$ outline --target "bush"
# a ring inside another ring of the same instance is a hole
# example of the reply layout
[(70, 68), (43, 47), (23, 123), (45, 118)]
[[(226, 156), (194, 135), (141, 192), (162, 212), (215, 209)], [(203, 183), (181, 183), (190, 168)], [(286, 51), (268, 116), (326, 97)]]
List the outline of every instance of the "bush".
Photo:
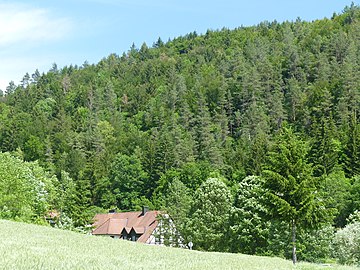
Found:
[(329, 224), (324, 224), (323, 226), (317, 229), (313, 230), (306, 230), (299, 233), (299, 251), (298, 255), (300, 260), (304, 260), (304, 261), (320, 263), (325, 262), (331, 257), (332, 247), (332, 241), (334, 237), (334, 228)]
[(340, 263), (345, 264), (351, 264), (360, 265), (360, 212), (356, 211), (353, 215), (350, 216), (348, 225), (345, 226), (345, 228), (338, 230), (335, 235), (334, 242), (334, 256)]
[(49, 210), (54, 199), (54, 187), (53, 183), (56, 178), (50, 176), (35, 162), (29, 163), (12, 156), (8, 153), (0, 153), (0, 218), (17, 220), (26, 222), (45, 223), (45, 213)]

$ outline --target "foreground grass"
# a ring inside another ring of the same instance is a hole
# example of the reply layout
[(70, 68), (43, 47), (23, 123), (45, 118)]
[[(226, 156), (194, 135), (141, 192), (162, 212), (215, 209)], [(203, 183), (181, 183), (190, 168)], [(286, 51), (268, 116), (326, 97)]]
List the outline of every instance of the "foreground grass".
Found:
[(351, 267), (333, 266), (329, 267), (311, 264), (301, 263), (294, 267), (291, 262), (278, 258), (251, 256), (238, 254), (210, 253), (146, 245), (108, 238), (85, 235), (46, 227), (0, 220), (0, 269), (231, 269), (258, 270), (262, 269), (271, 270), (293, 269), (306, 270), (330, 269), (335, 270), (359, 270), (359, 268)]

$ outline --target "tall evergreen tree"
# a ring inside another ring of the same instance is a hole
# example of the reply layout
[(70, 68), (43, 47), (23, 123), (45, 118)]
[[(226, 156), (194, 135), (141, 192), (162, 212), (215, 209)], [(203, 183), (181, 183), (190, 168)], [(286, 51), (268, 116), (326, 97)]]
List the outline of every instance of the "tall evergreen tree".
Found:
[(214, 136), (212, 132), (212, 126), (213, 126), (206, 102), (203, 94), (200, 89), (198, 93), (197, 107), (197, 111), (194, 126), (193, 135), (196, 140), (196, 152), (198, 159), (204, 161), (208, 161), (215, 165), (221, 165), (223, 161), (222, 156), (215, 141)]
[(293, 132), (291, 128), (283, 127), (278, 134), (273, 148), (268, 155), (268, 161), (262, 174), (265, 179), (265, 185), (268, 190), (267, 195), (268, 196), (270, 209), (273, 215), (288, 223), (292, 230), (293, 262), (295, 264), (297, 260), (296, 253), (296, 238), (297, 228), (315, 226), (326, 219), (327, 213), (324, 203), (318, 191), (320, 186), (319, 179), (313, 176), (313, 169), (307, 160), (307, 152), (308, 154), (307, 144), (303, 141)]
[(357, 121), (355, 113), (352, 113), (350, 121), (348, 131), (348, 135), (347, 140), (343, 154), (343, 160), (345, 167), (345, 172), (347, 177), (350, 178), (360, 173), (360, 146), (359, 142), (360, 138), (360, 125)]

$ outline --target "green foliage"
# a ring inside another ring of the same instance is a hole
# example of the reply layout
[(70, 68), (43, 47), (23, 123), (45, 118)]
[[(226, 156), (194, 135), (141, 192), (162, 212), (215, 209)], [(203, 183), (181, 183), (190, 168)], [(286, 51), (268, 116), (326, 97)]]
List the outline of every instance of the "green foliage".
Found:
[(313, 171), (311, 165), (307, 161), (307, 148), (306, 143), (298, 138), (290, 128), (283, 127), (278, 136), (275, 144), (273, 148), (269, 153), (266, 168), (263, 172), (263, 176), (266, 182), (265, 185), (268, 190), (267, 194), (272, 210), (273, 215), (282, 218), (290, 223), (303, 224), (309, 226), (313, 226), (322, 221), (326, 215), (326, 211), (318, 190), (320, 185), (319, 180), (312, 176)]
[(82, 198), (83, 192), (82, 187), (78, 187), (68, 173), (62, 171), (61, 173), (59, 182), (57, 188), (57, 192), (58, 198), (55, 205), (57, 210), (60, 211), (60, 216), (59, 216), (57, 225), (59, 228), (70, 229), (75, 229), (75, 227), (84, 225), (89, 223), (93, 217), (93, 215), (89, 215), (89, 205), (86, 204), (86, 199)]
[(360, 177), (358, 174), (351, 179), (350, 198), (350, 202), (348, 203), (349, 209), (349, 213), (352, 213), (360, 209)]
[(288, 223), (292, 230), (293, 260), (296, 264), (296, 231), (297, 227), (304, 228), (314, 228), (331, 217), (329, 211), (325, 208), (325, 204), (319, 192), (320, 184), (318, 179), (312, 176), (313, 170), (311, 166), (307, 161), (307, 147), (305, 143), (298, 138), (290, 128), (283, 127), (276, 138), (276, 142), (273, 148), (269, 153), (266, 168), (263, 172), (263, 176), (265, 180), (265, 186), (267, 189), (267, 195), (269, 202), (269, 208), (274, 216)]
[(186, 221), (189, 216), (192, 203), (193, 203), (193, 199), (189, 189), (176, 177), (175, 177), (170, 184), (165, 194), (165, 207), (166, 211), (170, 216), (172, 218), (175, 225), (180, 234), (186, 236)]
[(333, 252), (333, 248), (332, 244), (334, 237), (334, 227), (330, 224), (323, 224), (322, 226), (314, 230), (308, 229), (299, 232), (299, 240), (298, 251), (299, 259), (305, 261), (320, 263), (324, 263), (332, 257)]
[(145, 191), (145, 187), (147, 183), (148, 178), (146, 172), (143, 171), (141, 163), (139, 159), (134, 155), (130, 156), (121, 154), (118, 154), (115, 158), (112, 164), (110, 175), (110, 186), (108, 187), (113, 193), (112, 203), (120, 209), (132, 209), (136, 206), (134, 202), (136, 198), (146, 195)]
[(349, 223), (343, 228), (338, 230), (335, 235), (334, 242), (334, 254), (340, 263), (345, 264), (351, 264), (360, 265), (360, 217), (359, 212), (355, 212), (351, 217), (350, 215)]
[[(10, 81), (5, 94), (0, 96), (0, 151), (12, 153), (28, 162), (38, 161), (39, 170), (35, 179), (45, 174), (43, 182), (50, 178), (55, 190), (49, 186), (46, 204), (33, 204), (33, 189), (19, 188), (29, 177), (21, 172), (14, 182), (14, 172), (5, 170), (3, 192), (13, 185), (18, 197), (4, 196), (0, 200), (8, 209), (2, 212), (2, 216), (31, 220), (45, 209), (55, 209), (69, 217), (75, 227), (81, 227), (90, 222), (94, 209), (107, 209), (116, 207), (122, 210), (134, 210), (145, 204), (161, 209), (177, 204), (182, 211), (169, 210), (174, 215), (179, 214), (179, 227), (199, 208), (206, 207), (194, 201), (190, 212), (188, 208), (193, 196), (209, 177), (226, 177), (226, 185), (237, 201), (226, 206), (226, 210), (234, 206), (232, 238), (239, 241), (213, 246), (200, 243), (200, 249), (241, 251), (251, 253), (277, 254), (288, 258), (288, 228), (279, 220), (264, 219), (260, 200), (263, 190), (255, 182), (247, 188), (236, 189), (242, 179), (249, 175), (260, 175), (270, 191), (271, 213), (280, 216), (288, 223), (292, 220), (300, 225), (299, 236), (321, 220), (324, 207), (333, 217), (334, 226), (346, 226), (346, 216), (358, 209), (360, 155), (359, 116), (360, 94), (359, 6), (352, 5), (330, 19), (306, 22), (299, 19), (293, 22), (263, 22), (256, 26), (208, 31), (202, 35), (193, 33), (164, 42), (160, 38), (151, 48), (144, 43), (139, 49), (134, 45), (122, 55), (111, 54), (96, 64), (58, 68), (56, 64), (46, 73), (25, 74), (19, 86)], [(221, 237), (228, 242), (230, 224), (221, 234), (214, 233), (215, 242)], [(297, 134), (284, 135), (284, 122)], [(261, 243), (257, 249), (251, 240), (254, 235)], [(28, 167), (14, 160), (7, 162)], [(299, 245), (299, 257), (302, 250), (310, 250)], [(198, 213), (194, 216), (200, 220), (204, 218)], [(250, 244), (241, 246), (242, 241)], [(308, 253), (306, 259), (313, 259)]]
[(356, 175), (360, 173), (359, 169), (360, 165), (360, 158), (359, 160), (360, 152), (360, 126), (355, 118), (357, 116), (353, 116), (350, 122), (348, 130), (348, 140), (345, 147), (344, 152), (344, 162), (347, 175), (349, 177)]
[(238, 190), (231, 216), (230, 221), (229, 240), (231, 252), (237, 252), (249, 254), (265, 254), (268, 247), (268, 243), (270, 222), (267, 216), (268, 210), (264, 202), (265, 198), (265, 192), (263, 180), (259, 177), (255, 176), (248, 176), (239, 183)]
[(194, 249), (201, 250), (216, 251), (225, 250), (227, 243), (224, 241), (225, 233), (228, 229), (228, 223), (230, 215), (231, 205), (232, 200), (230, 192), (227, 186), (220, 179), (214, 178), (208, 178), (196, 191), (193, 204), (190, 211), (189, 220), (186, 226), (187, 232), (187, 240), (194, 242)]
[(45, 217), (48, 211), (54, 206), (56, 199), (56, 195), (54, 192), (54, 185), (57, 179), (49, 176), (43, 169), (39, 167), (37, 163), (30, 163), (24, 162), (12, 156), (8, 153), (0, 153), (0, 200), (1, 218), (13, 219), (28, 222), (45, 223)]
[(266, 255), (275, 256), (283, 258), (291, 258), (291, 250), (292, 246), (291, 239), (291, 233), (289, 224), (287, 222), (276, 219), (271, 219), (270, 221), (268, 241), (269, 245), (268, 246)]
[(322, 192), (325, 202), (327, 209), (333, 209), (335, 215), (334, 222), (336, 227), (341, 227), (345, 226), (347, 217), (350, 213), (354, 211), (351, 206), (356, 198), (356, 196), (351, 195), (351, 191), (354, 191), (354, 185), (352, 188), (351, 184), (350, 179), (346, 178), (344, 173), (341, 169), (337, 168), (333, 172), (326, 176), (324, 176), (325, 178), (322, 182), (320, 191)]

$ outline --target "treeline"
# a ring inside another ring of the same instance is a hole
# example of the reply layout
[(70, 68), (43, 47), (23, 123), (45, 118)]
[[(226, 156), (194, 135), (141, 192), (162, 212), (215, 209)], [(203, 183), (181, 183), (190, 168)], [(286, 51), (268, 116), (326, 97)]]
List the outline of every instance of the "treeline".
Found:
[[(0, 91), (0, 151), (11, 153), (26, 162), (37, 161), (46, 174), (55, 176), (52, 186), (61, 187), (69, 186), (67, 205), (49, 204), (47, 210), (59, 210), (76, 227), (88, 224), (95, 212), (115, 208), (122, 210), (134, 210), (145, 204), (157, 209), (168, 209), (177, 219), (186, 236), (199, 249), (263, 254), (269, 252), (269, 241), (274, 245), (274, 252), (287, 256), (276, 235), (283, 233), (282, 226), (294, 225), (294, 216), (301, 229), (319, 227), (306, 221), (317, 215), (316, 221), (342, 227), (346, 226), (349, 215), (360, 209), (360, 125), (359, 121), (360, 89), (360, 8), (352, 5), (331, 18), (308, 22), (298, 19), (293, 22), (264, 22), (252, 27), (242, 27), (232, 30), (207, 31), (203, 36), (194, 32), (164, 43), (160, 38), (150, 47), (144, 43), (139, 49), (134, 44), (128, 52), (121, 55), (112, 54), (95, 65), (69, 66), (60, 69), (55, 65), (45, 74), (26, 74), (19, 86), (11, 82), (4, 93)], [(303, 147), (293, 153), (300, 164), (284, 164), (285, 172), (274, 153), (280, 153), (283, 134), (287, 134)], [(293, 185), (303, 192), (285, 199), (294, 210), (286, 216), (275, 196), (283, 198)], [(301, 198), (306, 198), (312, 202), (321, 201), (319, 208), (325, 208), (329, 214), (325, 217), (314, 211), (302, 213), (298, 205), (308, 204)], [(222, 202), (217, 213), (205, 195), (216, 191), (219, 187)], [(265, 190), (272, 190), (272, 207), (263, 207), (260, 198)], [(241, 227), (244, 219), (259, 229), (259, 239), (252, 239), (255, 233)], [(212, 235), (218, 240), (202, 243)], [(9, 210), (3, 199), (0, 208)], [(295, 175), (297, 166), (303, 169), (300, 174)], [(206, 232), (206, 236), (196, 236), (198, 232)], [(248, 180), (254, 186), (247, 190)], [(178, 203), (178, 211), (170, 209)]]

